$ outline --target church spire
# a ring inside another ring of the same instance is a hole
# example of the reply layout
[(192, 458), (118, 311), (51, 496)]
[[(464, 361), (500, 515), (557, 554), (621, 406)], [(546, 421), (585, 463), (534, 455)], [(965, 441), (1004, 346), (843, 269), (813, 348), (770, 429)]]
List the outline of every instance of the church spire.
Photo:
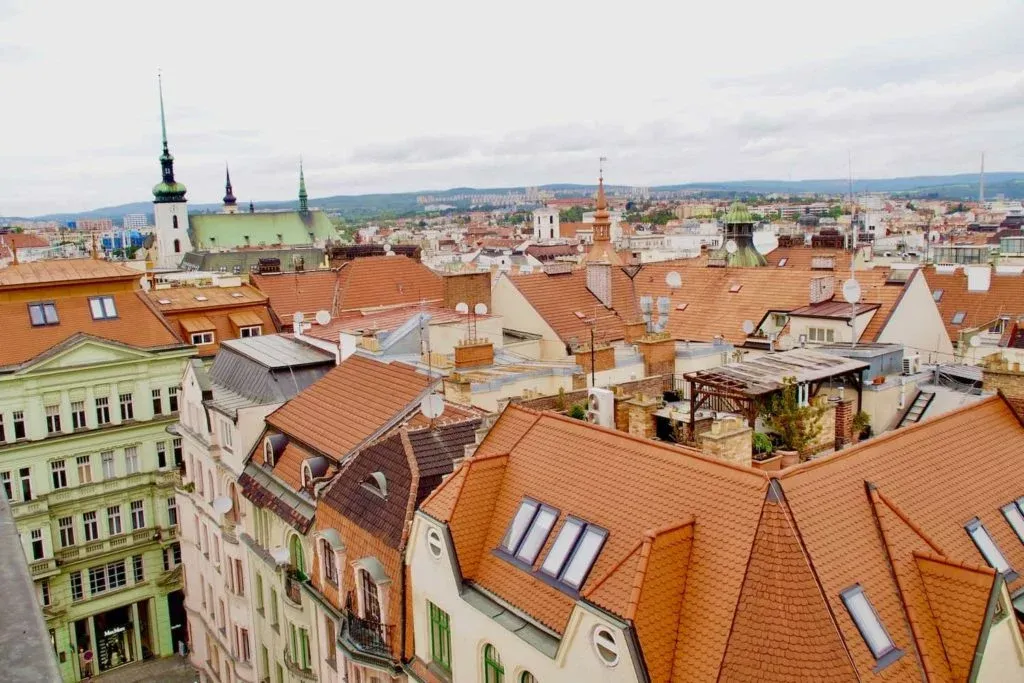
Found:
[(158, 74), (158, 84), (160, 107), (162, 142), (162, 153), (159, 159), (162, 171), (162, 181), (153, 188), (154, 201), (158, 203), (184, 202), (186, 190), (184, 185), (175, 181), (173, 165), (174, 158), (169, 151), (166, 128), (166, 121), (162, 91), (162, 76)]
[(300, 155), (300, 168), (299, 191), (299, 210), (304, 213), (308, 211), (308, 195), (306, 190), (302, 160)]
[(235, 206), (237, 202), (235, 195), (234, 197), (230, 176), (230, 172), (227, 163), (225, 165), (226, 174), (225, 195), (223, 198), (224, 206)]
[(601, 166), (599, 172), (599, 183), (596, 201), (596, 210), (594, 216), (594, 242), (607, 242), (611, 240), (610, 230), (610, 215), (607, 209), (607, 203), (603, 181), (603, 163), (606, 158), (600, 157)]

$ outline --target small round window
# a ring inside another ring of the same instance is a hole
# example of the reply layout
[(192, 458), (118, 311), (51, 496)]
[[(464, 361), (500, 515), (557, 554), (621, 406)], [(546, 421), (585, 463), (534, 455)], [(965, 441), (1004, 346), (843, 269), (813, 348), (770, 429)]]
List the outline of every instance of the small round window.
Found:
[(436, 528), (430, 527), (426, 533), (426, 541), (430, 554), (436, 559), (440, 559), (443, 549), (443, 542), (440, 533)]
[(598, 655), (604, 664), (610, 667), (617, 665), (619, 658), (619, 650), (612, 632), (607, 628), (603, 626), (599, 626), (594, 629), (593, 636), (593, 644)]

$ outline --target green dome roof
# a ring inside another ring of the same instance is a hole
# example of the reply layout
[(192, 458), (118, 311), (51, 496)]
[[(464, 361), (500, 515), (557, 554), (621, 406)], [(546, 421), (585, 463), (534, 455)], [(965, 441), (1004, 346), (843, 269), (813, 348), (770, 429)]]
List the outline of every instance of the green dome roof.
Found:
[(186, 192), (186, 188), (182, 183), (176, 182), (167, 183), (162, 181), (153, 187), (153, 194), (156, 202), (169, 202), (184, 201)]
[(729, 210), (722, 219), (725, 224), (737, 224), (754, 223), (757, 221), (742, 202), (735, 202), (730, 206)]

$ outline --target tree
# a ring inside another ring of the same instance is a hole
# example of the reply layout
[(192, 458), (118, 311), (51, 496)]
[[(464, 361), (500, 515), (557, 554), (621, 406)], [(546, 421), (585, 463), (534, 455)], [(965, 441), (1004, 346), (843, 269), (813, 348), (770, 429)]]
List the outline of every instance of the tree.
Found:
[(834, 219), (838, 219), (844, 212), (842, 206), (837, 204), (829, 209), (828, 215)]
[(574, 206), (568, 209), (562, 210), (559, 213), (560, 222), (575, 223), (582, 222), (583, 211), (582, 207)]
[(577, 403), (572, 405), (569, 411), (569, 417), (580, 420), (586, 420), (586, 406), (582, 403)]
[(783, 377), (783, 386), (764, 403), (761, 408), (762, 418), (768, 427), (779, 436), (786, 448), (799, 452), (801, 461), (805, 460), (809, 454), (809, 450), (819, 436), (823, 428), (822, 417), (829, 407), (823, 402), (803, 404), (798, 399), (799, 387), (795, 377)]

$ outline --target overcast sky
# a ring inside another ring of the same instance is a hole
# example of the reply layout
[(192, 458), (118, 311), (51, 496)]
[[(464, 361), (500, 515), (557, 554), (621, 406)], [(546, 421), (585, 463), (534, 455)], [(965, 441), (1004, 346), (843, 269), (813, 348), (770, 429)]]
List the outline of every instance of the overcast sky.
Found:
[(228, 161), (239, 201), (282, 200), (296, 195), (298, 156), (303, 155), (310, 196), (433, 189), (595, 181), (598, 156), (606, 156), (609, 183), (640, 185), (731, 179), (846, 177), (849, 150), (856, 178), (976, 172), (984, 149), (988, 170), (1024, 170), (1024, 49), (1022, 0), (860, 0), (842, 5), (800, 1), (632, 2), (348, 2), (0, 0), (0, 215), (33, 215), (150, 200), (159, 175), (158, 68), (163, 71), (169, 135), (178, 180), (186, 184), (190, 202), (218, 202), (223, 193), (223, 165)]

